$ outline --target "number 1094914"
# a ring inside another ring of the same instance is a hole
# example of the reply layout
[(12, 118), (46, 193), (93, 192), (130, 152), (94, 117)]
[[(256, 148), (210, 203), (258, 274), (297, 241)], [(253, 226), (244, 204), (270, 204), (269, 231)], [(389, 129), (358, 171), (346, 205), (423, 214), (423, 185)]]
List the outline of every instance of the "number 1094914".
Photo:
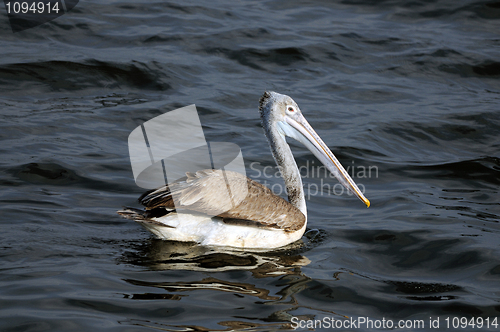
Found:
[(53, 3), (49, 2), (43, 3), (45, 2), (35, 2), (31, 3), (25, 2), (6, 2), (5, 5), (6, 5), (7, 13), (10, 14), (12, 13), (17, 14), (21, 13), (25, 14), (29, 13), (36, 14), (44, 14), (59, 13), (60, 9), (59, 8), (59, 2), (55, 2)]

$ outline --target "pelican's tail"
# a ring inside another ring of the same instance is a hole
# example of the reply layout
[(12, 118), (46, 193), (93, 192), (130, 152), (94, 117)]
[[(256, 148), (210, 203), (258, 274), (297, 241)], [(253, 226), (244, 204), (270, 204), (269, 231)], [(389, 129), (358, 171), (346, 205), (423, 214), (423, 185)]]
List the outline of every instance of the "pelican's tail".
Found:
[(138, 222), (149, 222), (154, 221), (171, 213), (173, 211), (166, 209), (162, 208), (158, 208), (147, 210), (138, 209), (130, 207), (125, 207), (121, 210), (117, 211), (117, 213), (125, 218), (137, 221)]
[(125, 218), (137, 221), (144, 221), (149, 219), (147, 213), (147, 211), (139, 209), (129, 207), (125, 207), (121, 210), (117, 211), (117, 213)]

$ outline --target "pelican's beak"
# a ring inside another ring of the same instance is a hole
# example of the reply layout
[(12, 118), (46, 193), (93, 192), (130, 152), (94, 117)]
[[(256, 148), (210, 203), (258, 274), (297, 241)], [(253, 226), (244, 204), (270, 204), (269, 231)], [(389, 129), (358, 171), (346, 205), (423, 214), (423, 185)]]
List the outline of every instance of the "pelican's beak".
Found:
[(279, 124), (286, 124), (282, 128), (286, 135), (296, 139), (305, 145), (328, 169), (339, 181), (342, 185), (352, 192), (369, 207), (371, 202), (366, 198), (341, 164), (331, 151), (302, 115), (303, 114), (297, 113), (293, 118), (289, 115), (285, 115), (284, 121)]

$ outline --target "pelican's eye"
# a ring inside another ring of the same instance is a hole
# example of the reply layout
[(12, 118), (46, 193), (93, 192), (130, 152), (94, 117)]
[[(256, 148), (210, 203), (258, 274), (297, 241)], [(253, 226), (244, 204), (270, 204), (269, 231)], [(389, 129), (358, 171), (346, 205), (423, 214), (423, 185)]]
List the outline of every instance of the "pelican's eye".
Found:
[(288, 111), (293, 113), (294, 111), (295, 113), (295, 109), (291, 106), (289, 106), (288, 109)]

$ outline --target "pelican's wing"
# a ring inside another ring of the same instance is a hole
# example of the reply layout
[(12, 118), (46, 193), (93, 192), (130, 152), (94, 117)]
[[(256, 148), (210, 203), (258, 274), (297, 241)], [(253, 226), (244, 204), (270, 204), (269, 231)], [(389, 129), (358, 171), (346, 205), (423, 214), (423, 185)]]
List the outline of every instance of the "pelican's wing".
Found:
[(226, 223), (252, 225), (260, 227), (281, 229), (287, 231), (295, 231), (301, 229), (305, 222), (305, 217), (301, 211), (282, 198), (273, 194), (269, 188), (236, 172), (216, 170), (205, 170), (194, 173), (188, 173), (185, 180), (173, 183), (169, 186), (164, 186), (146, 193), (138, 199), (147, 209), (162, 207), (170, 210), (178, 208), (199, 212), (221, 217)]

